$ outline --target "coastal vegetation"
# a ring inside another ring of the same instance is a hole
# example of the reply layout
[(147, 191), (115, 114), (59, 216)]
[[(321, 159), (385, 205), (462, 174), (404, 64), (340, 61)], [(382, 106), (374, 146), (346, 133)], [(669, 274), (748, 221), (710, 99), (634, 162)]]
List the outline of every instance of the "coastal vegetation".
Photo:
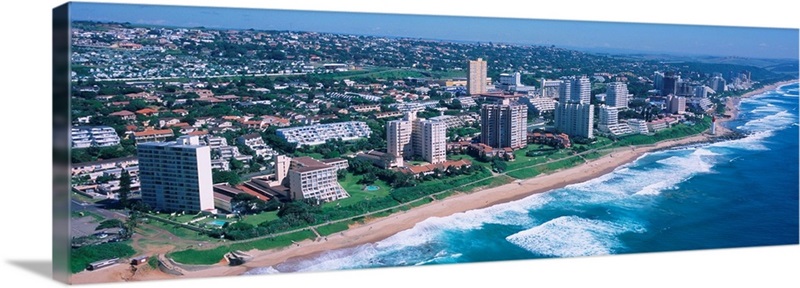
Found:
[(135, 253), (134, 249), (129, 245), (128, 241), (124, 242), (118, 242), (106, 243), (95, 245), (89, 245), (74, 249), (70, 253), (70, 257), (69, 268), (72, 273), (76, 273), (84, 270), (90, 263), (102, 260), (117, 258), (121, 258), (133, 256)]

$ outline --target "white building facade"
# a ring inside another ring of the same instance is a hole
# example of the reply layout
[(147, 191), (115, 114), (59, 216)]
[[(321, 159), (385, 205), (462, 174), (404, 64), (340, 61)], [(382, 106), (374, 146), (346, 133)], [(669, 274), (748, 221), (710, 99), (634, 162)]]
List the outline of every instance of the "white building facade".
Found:
[(183, 136), (172, 142), (152, 142), (139, 144), (137, 149), (139, 164), (142, 200), (154, 209), (164, 211), (182, 211), (193, 212), (214, 210), (214, 201), (212, 181), (210, 147), (201, 144), (197, 136)]

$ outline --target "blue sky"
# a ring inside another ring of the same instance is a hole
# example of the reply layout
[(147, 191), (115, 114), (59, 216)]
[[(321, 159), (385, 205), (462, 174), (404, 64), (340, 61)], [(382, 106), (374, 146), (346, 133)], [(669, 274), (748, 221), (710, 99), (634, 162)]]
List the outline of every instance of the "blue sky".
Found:
[(397, 37), (542, 45), (554, 45), (558, 47), (605, 49), (677, 54), (750, 57), (755, 58), (798, 58), (798, 29), (646, 24), (488, 18), (328, 12), (320, 12), (256, 9), (220, 8), (85, 3), (72, 3), (71, 15), (74, 20), (91, 20), (163, 25), (170, 26), (245, 29), (309, 31)]

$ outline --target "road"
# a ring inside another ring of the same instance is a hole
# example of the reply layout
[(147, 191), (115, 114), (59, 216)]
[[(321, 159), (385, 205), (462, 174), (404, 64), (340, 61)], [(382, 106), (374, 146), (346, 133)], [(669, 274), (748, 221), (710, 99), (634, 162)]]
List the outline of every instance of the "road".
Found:
[(88, 211), (99, 215), (107, 219), (118, 219), (123, 221), (127, 219), (127, 215), (121, 212), (117, 211), (104, 209), (104, 204), (91, 203), (83, 202), (75, 199), (71, 199), (70, 206), (70, 211), (73, 212)]

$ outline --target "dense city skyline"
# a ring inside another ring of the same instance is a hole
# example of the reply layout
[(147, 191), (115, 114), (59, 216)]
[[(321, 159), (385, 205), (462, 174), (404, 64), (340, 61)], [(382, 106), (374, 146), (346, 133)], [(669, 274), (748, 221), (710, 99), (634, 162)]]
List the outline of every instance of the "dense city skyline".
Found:
[(74, 20), (129, 22), (133, 24), (210, 28), (308, 31), (392, 37), (408, 37), (441, 40), (491, 42), (531, 45), (554, 45), (566, 48), (578, 48), (591, 51), (691, 55), (733, 56), (755, 58), (783, 58), (798, 59), (798, 29), (774, 28), (760, 28), (684, 25), (640, 24), (601, 22), (490, 18), (486, 17), (466, 17), (329, 12), (296, 11), (284, 10), (174, 6), (130, 5), (90, 3), (76, 3), (71, 15)]

